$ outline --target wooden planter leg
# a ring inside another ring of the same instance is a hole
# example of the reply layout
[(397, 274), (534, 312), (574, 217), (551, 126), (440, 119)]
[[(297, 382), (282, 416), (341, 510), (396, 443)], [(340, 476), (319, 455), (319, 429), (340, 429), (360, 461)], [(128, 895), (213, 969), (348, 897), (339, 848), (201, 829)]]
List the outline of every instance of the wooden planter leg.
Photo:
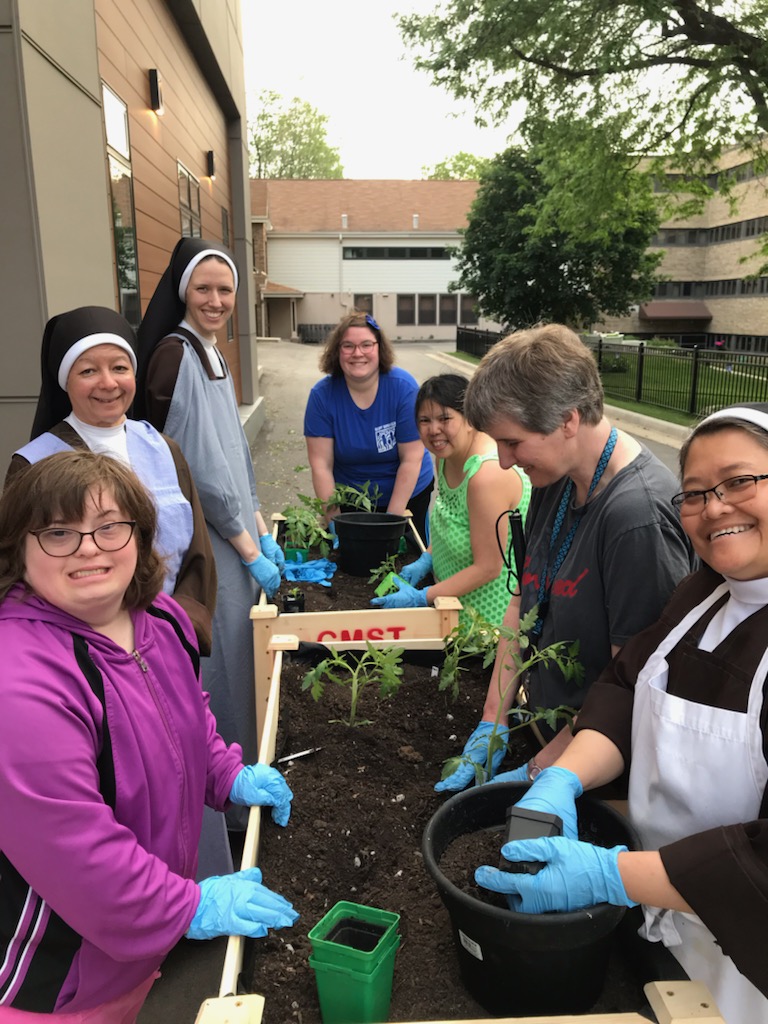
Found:
[(682, 982), (655, 982), (644, 985), (644, 992), (659, 1024), (679, 1024), (695, 1022), (702, 1024), (725, 1024), (717, 1006), (708, 989), (703, 983), (692, 981)]

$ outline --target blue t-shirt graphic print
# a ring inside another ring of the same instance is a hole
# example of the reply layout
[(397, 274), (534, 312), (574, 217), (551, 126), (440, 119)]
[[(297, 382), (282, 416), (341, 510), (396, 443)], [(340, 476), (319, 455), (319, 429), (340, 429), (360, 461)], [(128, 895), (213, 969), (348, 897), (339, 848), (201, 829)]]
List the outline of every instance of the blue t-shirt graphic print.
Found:
[[(369, 481), (381, 490), (381, 506), (385, 507), (391, 496), (399, 464), (398, 444), (420, 440), (415, 419), (415, 399), (419, 387), (412, 375), (397, 366), (390, 371), (380, 375), (376, 398), (368, 409), (360, 409), (351, 398), (344, 377), (325, 377), (312, 387), (307, 405), (304, 423), (304, 436), (332, 438), (334, 442), (334, 478), (337, 483), (360, 487)], [(421, 469), (414, 493), (418, 493), (427, 486), (433, 474), (431, 458), (425, 449)]]

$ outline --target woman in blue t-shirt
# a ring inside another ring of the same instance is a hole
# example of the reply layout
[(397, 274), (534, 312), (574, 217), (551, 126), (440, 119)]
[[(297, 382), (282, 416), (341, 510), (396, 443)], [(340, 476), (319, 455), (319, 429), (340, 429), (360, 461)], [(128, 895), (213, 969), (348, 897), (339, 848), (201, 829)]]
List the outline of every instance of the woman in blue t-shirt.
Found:
[(326, 503), (339, 483), (361, 488), (368, 482), (379, 489), (378, 510), (402, 515), (407, 508), (412, 514), (415, 527), (426, 543), (428, 538), (427, 515), (433, 483), (433, 471), (430, 457), (419, 437), (414, 417), (415, 399), (419, 387), (412, 375), (394, 365), (393, 349), (375, 320), (367, 313), (355, 312), (343, 318), (328, 338), (320, 359), (320, 369), (328, 375), (312, 387), (305, 414), (304, 429), (315, 495)]

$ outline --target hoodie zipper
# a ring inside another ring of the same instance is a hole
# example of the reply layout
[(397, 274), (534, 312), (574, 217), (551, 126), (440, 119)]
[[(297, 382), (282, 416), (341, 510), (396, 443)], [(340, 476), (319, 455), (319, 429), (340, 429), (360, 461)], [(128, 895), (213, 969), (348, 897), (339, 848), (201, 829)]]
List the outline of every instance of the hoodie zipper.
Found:
[[(138, 649), (133, 649), (131, 655), (145, 676), (147, 685), (158, 713), (165, 728), (170, 743), (176, 753), (181, 770), (182, 785), (181, 802), (182, 809), (185, 804), (184, 795), (186, 788), (186, 781), (184, 769), (184, 759), (172, 733), (167, 719), (161, 706), (153, 683), (149, 675), (149, 668)], [(182, 856), (183, 860), (187, 869), (191, 866), (187, 856)]]
[(148, 667), (146, 663), (138, 650), (135, 649), (131, 652), (132, 656), (141, 669), (143, 673), (148, 674)]

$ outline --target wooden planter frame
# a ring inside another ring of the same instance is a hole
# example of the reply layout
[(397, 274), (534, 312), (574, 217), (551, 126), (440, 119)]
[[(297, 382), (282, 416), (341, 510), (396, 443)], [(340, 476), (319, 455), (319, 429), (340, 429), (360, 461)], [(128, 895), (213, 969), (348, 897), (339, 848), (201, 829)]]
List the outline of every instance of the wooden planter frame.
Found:
[(366, 640), (381, 648), (399, 646), (412, 650), (442, 650), (445, 639), (457, 625), (461, 602), (454, 597), (437, 597), (434, 607), (402, 609), (367, 609), (352, 611), (281, 613), (276, 605), (263, 603), (253, 607), (250, 612), (253, 628), (257, 727), (260, 744), (263, 740), (276, 652), (283, 648), (281, 642), (287, 637), (323, 644), (336, 650), (365, 650)]

